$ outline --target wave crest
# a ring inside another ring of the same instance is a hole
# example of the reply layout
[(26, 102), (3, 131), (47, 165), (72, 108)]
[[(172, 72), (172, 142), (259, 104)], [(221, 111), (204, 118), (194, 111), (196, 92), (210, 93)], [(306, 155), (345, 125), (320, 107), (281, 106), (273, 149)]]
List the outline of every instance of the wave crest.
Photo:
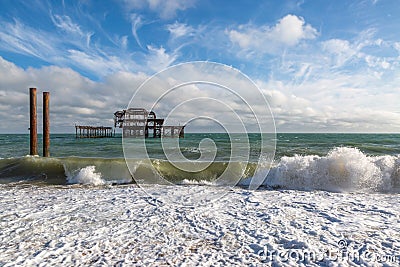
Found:
[(272, 187), (280, 187), (288, 189), (308, 190), (347, 191), (390, 191), (399, 187), (400, 161), (399, 156), (387, 156), (371, 157), (366, 155), (356, 148), (342, 147), (337, 147), (332, 150), (325, 156), (302, 156), (296, 155), (292, 157), (282, 157), (277, 165), (271, 169), (264, 184)]
[(96, 172), (96, 166), (91, 165), (78, 170), (73, 174), (67, 174), (67, 182), (70, 184), (82, 184), (99, 185), (103, 185), (106, 183), (105, 182), (102, 178), (102, 177), (101, 173)]
[[(224, 186), (223, 181), (216, 180), (226, 169), (228, 162), (214, 162), (206, 169), (200, 172), (190, 173), (178, 169), (169, 162), (164, 160), (143, 161), (139, 159), (134, 161), (135, 167), (131, 174), (126, 165), (125, 158), (80, 158), (74, 157), (60, 158), (23, 157), (19, 158), (0, 159), (0, 183), (17, 183), (21, 182), (51, 184), (90, 184), (94, 185), (111, 184), (119, 184), (135, 182), (146, 183), (158, 183), (157, 173), (161, 174), (169, 182), (182, 185), (195, 185)], [(283, 157), (272, 167), (266, 164), (259, 167), (270, 171), (262, 184), (269, 188), (278, 188), (298, 190), (322, 190), (338, 192), (364, 191), (369, 192), (400, 193), (400, 155), (394, 156), (368, 156), (356, 148), (338, 147), (333, 149), (325, 156), (308, 155), (304, 156), (298, 155), (287, 157)], [(252, 178), (258, 176), (254, 173), (257, 168), (256, 163), (234, 162), (234, 166), (239, 170), (246, 168), (244, 176), (239, 182), (239, 186), (249, 186)]]

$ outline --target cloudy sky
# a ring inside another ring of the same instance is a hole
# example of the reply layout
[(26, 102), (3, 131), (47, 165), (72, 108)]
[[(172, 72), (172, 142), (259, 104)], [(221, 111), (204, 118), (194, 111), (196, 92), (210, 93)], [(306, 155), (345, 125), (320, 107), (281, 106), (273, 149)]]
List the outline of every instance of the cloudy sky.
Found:
[[(238, 69), (254, 81), (268, 100), (279, 132), (400, 132), (400, 124), (400, 6), (397, 0), (351, 0), (327, 1), (305, 0), (220, 1), (204, 0), (119, 0), (101, 1), (87, 0), (75, 1), (49, 0), (13, 1), (1, 0), (0, 25), (0, 133), (28, 133), (28, 87), (38, 87), (39, 105), (42, 91), (51, 91), (51, 126), (53, 132), (73, 132), (75, 123), (97, 125), (112, 125), (112, 112), (126, 107), (133, 94), (143, 81), (160, 70), (176, 64), (191, 61), (206, 61), (223, 63)], [(198, 115), (208, 107), (206, 102), (201, 108), (196, 107)]]

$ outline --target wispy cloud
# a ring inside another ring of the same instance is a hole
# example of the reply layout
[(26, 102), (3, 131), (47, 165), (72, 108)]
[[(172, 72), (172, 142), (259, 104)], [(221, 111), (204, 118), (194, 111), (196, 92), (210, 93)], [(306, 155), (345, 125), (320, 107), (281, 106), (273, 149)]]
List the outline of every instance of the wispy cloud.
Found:
[[(122, 71), (145, 71), (152, 72), (168, 66), (177, 59), (177, 55), (173, 53), (169, 54), (164, 48), (151, 45), (147, 47), (143, 47), (143, 51), (134, 53), (127, 52), (128, 40), (128, 35), (119, 36), (115, 36), (111, 47), (92, 40), (96, 33), (86, 29), (72, 20), (69, 16), (50, 13), (49, 17), (58, 31), (45, 31), (28, 26), (18, 20), (11, 22), (3, 22), (4, 27), (0, 28), (0, 48), (3, 50), (35, 57), (41, 60), (49, 63), (67, 67), (72, 67), (83, 71), (89, 75), (101, 78), (111, 73)], [(132, 33), (140, 46), (142, 45), (138, 36), (137, 31), (142, 22), (139, 16), (132, 16)]]
[(81, 29), (79, 25), (75, 23), (73, 23), (70, 17), (66, 15), (52, 15), (51, 18), (55, 26), (56, 26), (64, 31), (68, 33), (76, 34), (80, 36), (84, 36), (84, 34)]
[(0, 46), (2, 50), (14, 52), (19, 53), (26, 55), (34, 56), (43, 60), (47, 59), (50, 56), (55, 53), (55, 50), (53, 44), (58, 41), (51, 36), (49, 36), (47, 32), (30, 27), (15, 19), (13, 23), (5, 22), (0, 23), (3, 25), (0, 29), (0, 40), (1, 38)]
[(138, 45), (143, 49), (143, 47), (140, 40), (137, 32), (138, 30), (142, 25), (142, 21), (141, 16), (140, 16), (136, 14), (131, 14), (130, 20), (131, 18), (131, 24), (132, 34), (134, 37)]
[(322, 45), (323, 51), (327, 52), (327, 54), (332, 56), (333, 65), (337, 67), (341, 67), (342, 66), (357, 54), (358, 52), (355, 48), (351, 47), (349, 40), (331, 39), (330, 40), (323, 42)]
[(137, 9), (141, 9), (146, 8), (154, 12), (158, 13), (159, 17), (163, 19), (170, 19), (176, 16), (178, 11), (182, 11), (195, 6), (195, 0), (170, 0), (166, 1), (162, 0), (123, 0), (122, 2), (124, 3), (126, 8), (130, 10)]
[(126, 50), (128, 45), (128, 36), (123, 36), (120, 38), (121, 48), (125, 50)]
[(195, 31), (193, 27), (183, 23), (181, 23), (176, 22), (172, 24), (168, 24), (166, 28), (170, 32), (171, 36), (171, 38), (175, 38), (193, 36), (195, 33)]
[(80, 67), (91, 71), (95, 73), (101, 73), (105, 74), (110, 73), (121, 70), (125, 70), (123, 65), (119, 58), (111, 56), (105, 55), (100, 55), (97, 53), (90, 54), (80, 51), (71, 49), (67, 52), (69, 52), (68, 58), (75, 62), (75, 65)]
[[(33, 17), (42, 19), (30, 20), (18, 11), (2, 14), (0, 18), (0, 49), (3, 53), (0, 59), (0, 119), (5, 117), (12, 104), (18, 109), (18, 116), (26, 116), (26, 89), (30, 86), (50, 88), (57, 98), (55, 113), (67, 123), (73, 123), (72, 118), (76, 117), (95, 122), (104, 119), (108, 120), (112, 111), (102, 112), (103, 108), (117, 109), (123, 107), (138, 84), (148, 76), (175, 63), (193, 60), (207, 60), (226, 63), (238, 68), (251, 77), (256, 79), (270, 103), (277, 121), (279, 131), (307, 131), (311, 130), (328, 131), (346, 130), (391, 131), (399, 131), (400, 53), (400, 41), (393, 31), (399, 22), (385, 11), (395, 12), (394, 4), (383, 1), (366, 0), (356, 1), (342, 12), (344, 23), (336, 19), (337, 5), (326, 18), (319, 15), (320, 11), (307, 9), (314, 4), (302, 1), (293, 1), (277, 4), (273, 0), (267, 8), (276, 8), (274, 14), (284, 14), (277, 19), (268, 23), (272, 16), (242, 14), (236, 17), (224, 13), (226, 7), (221, 4), (215, 4), (217, 17), (201, 13), (205, 7), (202, 1), (117, 0), (121, 9), (109, 9), (114, 3), (95, 6), (93, 2), (57, 5), (37, 0), (39, 8), (34, 10)], [(62, 110), (70, 112), (70, 118), (61, 114)], [(203, 95), (203, 91), (194, 91), (193, 96)], [(188, 10), (201, 5), (199, 10)], [(331, 6), (327, 4), (324, 10), (330, 10)], [(254, 7), (261, 5), (248, 3)], [(174, 101), (182, 100), (178, 96)]]
[(147, 62), (147, 64), (148, 68), (152, 69), (152, 70), (157, 72), (162, 70), (171, 65), (177, 59), (177, 55), (174, 53), (170, 54), (166, 52), (165, 48), (162, 47), (158, 48), (152, 46), (148, 46), (149, 53), (147, 57), (146, 56)]

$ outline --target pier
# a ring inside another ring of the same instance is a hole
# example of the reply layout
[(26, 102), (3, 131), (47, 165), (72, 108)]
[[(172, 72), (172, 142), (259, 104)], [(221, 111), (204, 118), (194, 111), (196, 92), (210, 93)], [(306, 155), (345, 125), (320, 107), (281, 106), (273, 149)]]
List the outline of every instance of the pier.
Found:
[[(115, 137), (115, 128), (122, 128), (123, 137), (133, 137), (156, 138), (166, 137), (179, 138), (184, 138), (184, 131), (185, 125), (164, 125), (164, 118), (157, 118), (156, 113), (153, 111), (148, 112), (145, 108), (130, 108), (125, 110), (117, 111), (114, 114), (114, 127), (82, 125), (75, 125), (75, 132), (76, 138), (102, 138)], [(37, 128), (37, 92), (36, 88), (29, 88), (30, 120), (30, 125), (29, 129), (30, 133), (30, 155), (38, 155)], [(49, 108), (50, 96), (50, 92), (43, 92), (43, 157), (50, 157), (50, 113)]]
[(113, 127), (97, 126), (91, 126), (75, 125), (76, 134), (76, 138), (100, 138), (113, 137), (115, 134), (115, 130), (113, 133)]
[(119, 111), (114, 112), (114, 127), (117, 128), (117, 127), (122, 128), (122, 132), (124, 137), (139, 137), (152, 138), (171, 137), (175, 137), (184, 138), (184, 130), (185, 126), (174, 126), (164, 125), (164, 119), (160, 118), (157, 118), (156, 113), (153, 111), (148, 112), (145, 108), (130, 108), (125, 110)]

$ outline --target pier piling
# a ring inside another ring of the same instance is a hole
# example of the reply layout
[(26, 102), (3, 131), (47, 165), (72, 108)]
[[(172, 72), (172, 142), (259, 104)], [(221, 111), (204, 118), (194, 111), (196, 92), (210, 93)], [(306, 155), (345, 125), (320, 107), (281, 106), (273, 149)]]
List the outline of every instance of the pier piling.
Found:
[(43, 92), (43, 157), (49, 157), (50, 155), (50, 150), (49, 152), (50, 146), (50, 120), (49, 107), (50, 93), (48, 92)]
[(37, 144), (37, 105), (36, 92), (36, 88), (30, 88), (30, 129), (29, 127), (30, 133), (30, 155), (38, 155)]
[(98, 126), (91, 126), (75, 125), (76, 133), (76, 138), (98, 138), (113, 137), (113, 129), (112, 127)]

